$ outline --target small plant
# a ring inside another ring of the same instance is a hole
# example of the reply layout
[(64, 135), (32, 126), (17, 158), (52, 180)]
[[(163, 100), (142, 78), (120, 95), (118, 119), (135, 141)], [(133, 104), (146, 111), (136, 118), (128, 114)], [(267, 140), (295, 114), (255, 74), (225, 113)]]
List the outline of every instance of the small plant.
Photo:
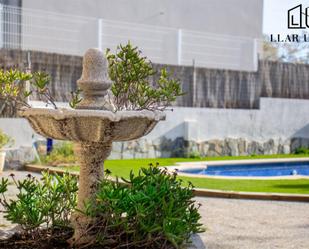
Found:
[[(49, 75), (43, 72), (37, 72), (33, 74), (13, 69), (6, 71), (0, 70), (0, 99), (4, 104), (4, 106), (12, 107), (18, 109), (24, 106), (30, 107), (26, 100), (28, 97), (34, 93), (36, 93), (40, 99), (46, 101), (47, 105), (50, 104), (57, 108), (48, 86), (50, 79)], [(29, 89), (25, 86), (27, 81), (30, 85)]]
[(53, 229), (58, 228), (69, 227), (70, 223), (69, 219), (72, 212), (76, 205), (77, 191), (78, 190), (76, 177), (66, 173), (62, 178), (58, 175), (52, 175), (47, 172), (42, 174), (42, 179), (39, 180), (30, 175), (24, 180), (16, 180), (12, 173), (11, 177), (19, 192), (16, 196), (16, 200), (8, 200), (6, 197), (9, 181), (6, 179), (2, 178), (0, 184), (0, 193), (2, 196), (0, 202), (4, 208), (4, 217), (13, 223), (20, 225), (25, 232), (30, 233), (37, 233), (42, 226)]
[(7, 145), (13, 142), (13, 140), (0, 129), (0, 150), (6, 145)]
[(70, 107), (74, 109), (76, 108), (78, 104), (82, 101), (82, 97), (80, 95), (82, 91), (81, 89), (77, 89), (74, 93), (74, 91), (71, 92), (71, 99), (69, 103)]
[(53, 150), (52, 153), (63, 156), (64, 157), (69, 157), (73, 155), (74, 154), (73, 147), (73, 143), (69, 142), (62, 142), (60, 143), (59, 143), (55, 145)]
[[(37, 72), (33, 73), (23, 72), (16, 69), (12, 69), (7, 71), (0, 70), (0, 103), (1, 101), (0, 112), (1, 112), (6, 108), (11, 109), (11, 114), (16, 110), (20, 110), (21, 108), (26, 107), (31, 108), (31, 107), (26, 99), (34, 94), (36, 94), (40, 100), (45, 102), (47, 107), (50, 105), (57, 109), (57, 105), (56, 104), (53, 96), (48, 86), (50, 82), (50, 77), (47, 73), (43, 72)], [(69, 104), (74, 109), (81, 100), (80, 95), (80, 90), (71, 93), (72, 98)], [(25, 85), (30, 84), (27, 86)]]
[(113, 103), (117, 111), (118, 110), (163, 110), (168, 106), (170, 106), (173, 101), (175, 101), (177, 96), (183, 95), (180, 85), (178, 80), (171, 79), (165, 68), (161, 70), (159, 79), (154, 87), (150, 85), (150, 77), (156, 74), (151, 63), (147, 58), (142, 56), (140, 51), (137, 47), (133, 47), (130, 42), (126, 46), (119, 45), (115, 54), (112, 54), (109, 48), (106, 52), (106, 54), (109, 66), (109, 75), (113, 83), (111, 90), (113, 94)]
[(42, 161), (46, 163), (51, 165), (68, 164), (68, 163), (71, 164), (76, 162), (76, 159), (74, 155), (73, 147), (73, 143), (69, 142), (62, 142), (55, 145), (52, 151), (49, 155), (42, 157)]
[(131, 171), (129, 180), (122, 179), (127, 185), (119, 182), (117, 178), (116, 183), (107, 179), (110, 172), (106, 172), (107, 177), (101, 181), (95, 202), (87, 204), (86, 215), (97, 218), (98, 222), (89, 228), (91, 234), (97, 235), (95, 243), (99, 243), (107, 248), (178, 248), (190, 239), (191, 234), (202, 232), (203, 230), (199, 222), (200, 216), (198, 212), (199, 207), (192, 198), (193, 198), (192, 184), (184, 188), (181, 185), (181, 180), (177, 180), (176, 173), (170, 175), (168, 172), (157, 167), (150, 166), (149, 168), (142, 168), (136, 176)]
[(193, 152), (189, 152), (187, 155), (187, 158), (198, 159), (202, 158), (201, 157), (201, 153), (200, 155), (199, 151), (191, 151)]
[(301, 147), (297, 148), (294, 152), (294, 154), (309, 154), (309, 148), (304, 147)]

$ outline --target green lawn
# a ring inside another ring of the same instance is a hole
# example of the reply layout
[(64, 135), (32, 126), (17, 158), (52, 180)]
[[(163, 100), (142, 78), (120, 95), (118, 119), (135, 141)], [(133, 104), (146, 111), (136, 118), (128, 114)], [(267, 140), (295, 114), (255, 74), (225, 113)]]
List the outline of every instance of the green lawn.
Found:
[[(237, 191), (256, 192), (290, 193), (305, 194), (309, 194), (309, 179), (285, 180), (236, 180), (214, 179), (183, 177), (178, 177), (186, 181), (191, 181), (195, 187), (200, 188)], [(307, 157), (309, 155), (265, 155), (261, 156), (254, 156), (232, 157), (215, 157), (198, 159), (178, 158), (169, 158), (147, 159), (134, 159), (112, 160), (107, 160), (105, 163), (105, 169), (109, 169), (112, 173), (113, 176), (128, 177), (130, 170), (133, 170), (136, 174), (140, 168), (146, 166), (150, 163), (154, 164), (157, 162), (162, 166), (169, 166), (173, 165), (177, 162), (202, 161), (246, 159), (278, 158)], [(80, 170), (76, 165), (71, 167), (64, 167), (62, 168), (76, 171)]]
[(252, 192), (258, 192), (279, 193), (307, 194), (309, 194), (309, 179), (285, 180), (236, 180), (214, 179), (191, 178), (189, 177), (180, 177), (184, 180), (188, 180), (192, 182), (196, 187), (201, 188), (214, 189), (231, 191)]

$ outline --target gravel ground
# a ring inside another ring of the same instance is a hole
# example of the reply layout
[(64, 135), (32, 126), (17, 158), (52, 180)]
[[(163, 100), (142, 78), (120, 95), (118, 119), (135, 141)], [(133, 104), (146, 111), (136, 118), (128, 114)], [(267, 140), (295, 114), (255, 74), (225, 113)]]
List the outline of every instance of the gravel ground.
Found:
[[(203, 205), (200, 210), (202, 217), (202, 222), (208, 231), (193, 238), (194, 244), (191, 248), (200, 249), (271, 249), (275, 248), (286, 249), (309, 249), (309, 203), (291, 202), (267, 201), (239, 200), (214, 198), (197, 198), (195, 199)], [(0, 237), (4, 235), (6, 230), (11, 229), (13, 226), (3, 218), (3, 216), (0, 212)], [(25, 177), (29, 172), (20, 171), (14, 173), (17, 179)], [(16, 195), (16, 188), (10, 184), (10, 196)], [(7, 177), (12, 172), (4, 172), (1, 176)]]
[(207, 227), (206, 233), (200, 235), (200, 238), (195, 239), (198, 249), (203, 248), (212, 249), (271, 249), (275, 248), (286, 249), (309, 249), (309, 203), (269, 201), (240, 200), (230, 199), (208, 198), (196, 198), (201, 204), (202, 223)]

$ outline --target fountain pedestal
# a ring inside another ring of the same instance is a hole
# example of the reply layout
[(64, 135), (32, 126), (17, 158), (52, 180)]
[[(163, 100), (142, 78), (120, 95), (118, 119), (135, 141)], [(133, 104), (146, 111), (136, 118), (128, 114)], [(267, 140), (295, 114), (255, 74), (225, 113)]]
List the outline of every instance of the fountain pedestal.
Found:
[[(78, 200), (85, 200), (89, 199), (90, 202), (94, 195), (97, 191), (97, 187), (100, 179), (102, 179), (104, 172), (104, 164), (103, 166), (104, 161), (110, 154), (112, 147), (112, 143), (76, 143), (75, 148), (75, 154), (77, 158), (80, 168), (79, 187), (81, 190), (78, 194)], [(77, 207), (79, 210), (83, 210), (83, 203), (79, 202)]]
[[(78, 199), (77, 209), (81, 211), (85, 211), (85, 202), (92, 202), (95, 197), (98, 187), (100, 180), (103, 176), (104, 172), (104, 160), (110, 155), (112, 147), (112, 142), (107, 142), (105, 143), (76, 143), (74, 149), (80, 168), (79, 186)], [(90, 218), (77, 211), (72, 215), (71, 220), (73, 226), (75, 230), (74, 238), (72, 239), (72, 243), (78, 244), (82, 244), (90, 240), (92, 238), (87, 235), (87, 228), (92, 225), (94, 221)]]

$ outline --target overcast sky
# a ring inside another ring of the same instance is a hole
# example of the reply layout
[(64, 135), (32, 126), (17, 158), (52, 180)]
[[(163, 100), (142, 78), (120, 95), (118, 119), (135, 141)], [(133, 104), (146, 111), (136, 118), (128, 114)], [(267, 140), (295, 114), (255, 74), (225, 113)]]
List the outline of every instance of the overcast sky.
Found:
[[(300, 4), (303, 4), (303, 8), (308, 7), (309, 7), (309, 0), (301, 0), (303, 1), (295, 0), (264, 0), (264, 9), (263, 32), (266, 34), (271, 34), (271, 33), (275, 34), (279, 33), (282, 34), (291, 33), (291, 30), (288, 31), (287, 26), (287, 10)], [(294, 29), (292, 33), (296, 33), (298, 31)]]

